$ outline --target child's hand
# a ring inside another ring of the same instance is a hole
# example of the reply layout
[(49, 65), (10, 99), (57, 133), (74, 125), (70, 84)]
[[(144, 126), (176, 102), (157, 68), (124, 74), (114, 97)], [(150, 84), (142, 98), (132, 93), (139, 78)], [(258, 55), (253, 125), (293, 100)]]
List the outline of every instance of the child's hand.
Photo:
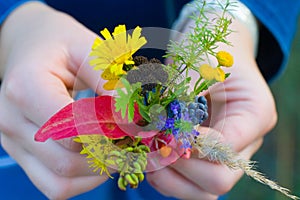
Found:
[[(35, 185), (50, 199), (66, 199), (70, 197), (87, 191), (106, 181), (107, 176), (100, 176), (89, 169), (85, 157), (79, 154), (78, 147), (72, 140), (66, 140), (60, 143), (49, 141), (43, 144), (34, 141), (34, 135), (42, 124), (56, 112), (67, 104), (73, 101), (70, 95), (74, 85), (83, 88), (88, 86), (95, 89), (100, 75), (88, 67), (79, 68), (89, 52), (96, 35), (84, 27), (68, 15), (56, 11), (41, 3), (34, 2), (25, 4), (17, 9), (10, 15), (1, 28), (0, 57), (1, 74), (3, 79), (0, 95), (0, 119), (1, 141), (4, 148), (21, 166)], [(83, 83), (82, 79), (88, 80)]]

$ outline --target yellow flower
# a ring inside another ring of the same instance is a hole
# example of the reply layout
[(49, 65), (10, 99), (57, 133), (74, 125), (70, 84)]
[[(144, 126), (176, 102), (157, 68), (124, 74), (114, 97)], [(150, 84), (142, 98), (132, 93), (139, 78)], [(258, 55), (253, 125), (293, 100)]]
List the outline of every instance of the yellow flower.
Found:
[(111, 151), (116, 150), (117, 147), (113, 144), (112, 143), (110, 139), (105, 136), (96, 134), (92, 135), (78, 135), (75, 139), (74, 137), (74, 141), (82, 144), (82, 149), (80, 153), (81, 154), (85, 154), (90, 168), (92, 168), (94, 172), (99, 172), (100, 175), (102, 175), (104, 171), (108, 176), (112, 178), (108, 170), (109, 162), (110, 160), (107, 159), (107, 156)]
[(216, 71), (215, 76), (215, 80), (219, 82), (224, 82), (225, 78), (225, 72), (220, 68), (215, 68)]
[(234, 61), (233, 56), (229, 53), (225, 51), (219, 51), (216, 55), (216, 57), (220, 66), (230, 67), (232, 66)]
[(120, 80), (119, 82), (120, 77), (112, 73), (111, 73), (109, 68), (105, 69), (101, 75), (101, 76), (104, 80), (108, 80), (103, 86), (104, 89), (107, 90), (113, 90), (117, 88), (119, 88), (123, 86), (121, 82)]
[(111, 73), (117, 75), (115, 76), (121, 75), (127, 73), (123, 69), (123, 65), (125, 64), (127, 65), (134, 64), (132, 57), (133, 54), (147, 42), (145, 38), (141, 37), (141, 28), (137, 26), (134, 30), (131, 37), (131, 35), (126, 33), (126, 25), (120, 25), (115, 27), (114, 31), (111, 36), (109, 31), (105, 28), (101, 33), (105, 40), (101, 40), (100, 38), (96, 38), (92, 47), (92, 52), (89, 54), (94, 58), (90, 61), (90, 65), (94, 66), (94, 70), (102, 70), (109, 69)]
[(225, 72), (220, 68), (214, 68), (208, 64), (204, 64), (200, 66), (199, 69), (200, 76), (206, 80), (215, 80), (219, 82), (223, 82), (225, 79)]
[(215, 73), (216, 73), (215, 69), (208, 64), (204, 64), (199, 67), (199, 72), (202, 78), (204, 78), (206, 80), (213, 80), (215, 77)]

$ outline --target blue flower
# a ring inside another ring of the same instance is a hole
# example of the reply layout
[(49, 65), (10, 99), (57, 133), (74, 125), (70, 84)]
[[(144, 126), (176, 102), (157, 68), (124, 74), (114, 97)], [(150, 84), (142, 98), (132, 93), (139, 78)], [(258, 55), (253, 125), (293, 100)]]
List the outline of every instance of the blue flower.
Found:
[[(188, 148), (192, 148), (192, 144), (197, 136), (201, 133), (194, 129), (194, 124), (192, 120), (195, 118), (191, 118), (191, 114), (194, 116), (194, 113), (191, 113), (189, 111), (195, 111), (191, 109), (188, 109), (186, 102), (182, 101), (174, 100), (167, 106), (167, 117), (163, 119), (165, 120), (160, 119), (160, 121), (164, 122), (164, 127), (160, 130), (165, 130), (167, 134), (172, 134), (176, 140), (177, 141), (181, 143), (181, 148), (188, 149)], [(160, 123), (160, 127), (162, 127), (161, 122)]]
[(171, 102), (167, 107), (167, 113), (169, 118), (180, 119), (181, 117), (181, 106), (179, 101), (177, 100), (175, 100)]
[(192, 146), (189, 140), (187, 139), (189, 138), (182, 138), (181, 141), (182, 143), (181, 148), (188, 149), (188, 148), (192, 148)]
[(166, 120), (165, 127), (167, 129), (173, 129), (174, 128), (175, 120), (174, 118), (169, 118)]
[(199, 136), (200, 134), (197, 130), (193, 129), (192, 134), (194, 136)]
[(197, 137), (200, 133), (194, 129), (190, 132), (181, 132), (180, 137), (176, 139), (182, 143), (181, 148), (186, 148), (184, 149), (191, 148), (192, 148), (192, 144), (195, 138), (196, 135)]
[(166, 120), (166, 116), (162, 115), (159, 115), (158, 117), (158, 121), (156, 123), (156, 128), (159, 130), (163, 131), (167, 128), (165, 128)]

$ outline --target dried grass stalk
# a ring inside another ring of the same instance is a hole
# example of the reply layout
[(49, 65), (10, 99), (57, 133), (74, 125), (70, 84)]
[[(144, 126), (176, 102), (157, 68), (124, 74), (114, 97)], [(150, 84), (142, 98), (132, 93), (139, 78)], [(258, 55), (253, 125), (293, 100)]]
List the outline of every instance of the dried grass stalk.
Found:
[(230, 145), (220, 142), (219, 137), (211, 133), (206, 134), (200, 134), (196, 139), (192, 147), (198, 152), (198, 157), (208, 159), (209, 161), (219, 163), (227, 166), (231, 169), (240, 169), (244, 171), (247, 175), (251, 177), (255, 180), (270, 187), (271, 188), (278, 191), (288, 197), (295, 200), (300, 198), (291, 194), (290, 195), (290, 190), (279, 185), (275, 182), (266, 178), (264, 174), (255, 170), (255, 162), (241, 158), (238, 153), (233, 151)]

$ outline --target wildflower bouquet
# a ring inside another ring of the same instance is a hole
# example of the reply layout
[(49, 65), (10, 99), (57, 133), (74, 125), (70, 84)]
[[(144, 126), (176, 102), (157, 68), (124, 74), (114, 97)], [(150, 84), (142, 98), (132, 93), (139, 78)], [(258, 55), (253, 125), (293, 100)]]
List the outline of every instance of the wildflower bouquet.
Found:
[[(226, 38), (232, 31), (229, 27), (232, 20), (227, 13), (232, 3), (210, 5), (204, 1), (198, 4), (197, 13), (190, 17), (194, 20), (195, 28), (180, 42), (170, 41), (165, 57), (173, 62), (162, 64), (159, 59), (133, 55), (148, 41), (141, 35), (142, 29), (136, 26), (131, 35), (126, 33), (125, 25), (116, 26), (112, 34), (106, 29), (100, 31), (104, 39), (97, 38), (92, 47), (90, 64), (96, 70), (101, 70), (101, 77), (105, 82), (102, 89), (115, 91), (115, 95), (111, 96), (106, 95), (78, 100), (66, 106), (47, 121), (35, 135), (35, 141), (44, 141), (50, 138), (57, 140), (74, 136), (74, 141), (82, 144), (82, 149), (80, 153), (86, 155), (87, 161), (95, 172), (105, 173), (110, 176), (109, 169), (113, 169), (119, 173), (118, 186), (121, 190), (126, 190), (128, 185), (132, 188), (137, 188), (139, 183), (143, 181), (145, 172), (157, 170), (175, 162), (179, 157), (188, 159), (193, 156), (224, 164), (233, 169), (242, 169), (248, 175), (258, 181), (268, 185), (272, 188), (281, 192), (293, 199), (298, 198), (289, 194), (288, 190), (267, 179), (263, 175), (252, 168), (253, 162), (241, 158), (227, 145), (220, 142), (216, 136), (199, 133), (199, 128), (208, 118), (208, 102), (202, 94), (211, 86), (219, 82), (223, 82), (230, 74), (223, 70), (233, 65), (233, 56), (227, 51), (216, 51), (220, 43), (231, 44)], [(214, 16), (212, 21), (207, 17), (207, 13)], [(216, 67), (211, 64), (211, 59), (215, 59)], [(197, 76), (196, 80), (192, 80), (192, 74)]]

